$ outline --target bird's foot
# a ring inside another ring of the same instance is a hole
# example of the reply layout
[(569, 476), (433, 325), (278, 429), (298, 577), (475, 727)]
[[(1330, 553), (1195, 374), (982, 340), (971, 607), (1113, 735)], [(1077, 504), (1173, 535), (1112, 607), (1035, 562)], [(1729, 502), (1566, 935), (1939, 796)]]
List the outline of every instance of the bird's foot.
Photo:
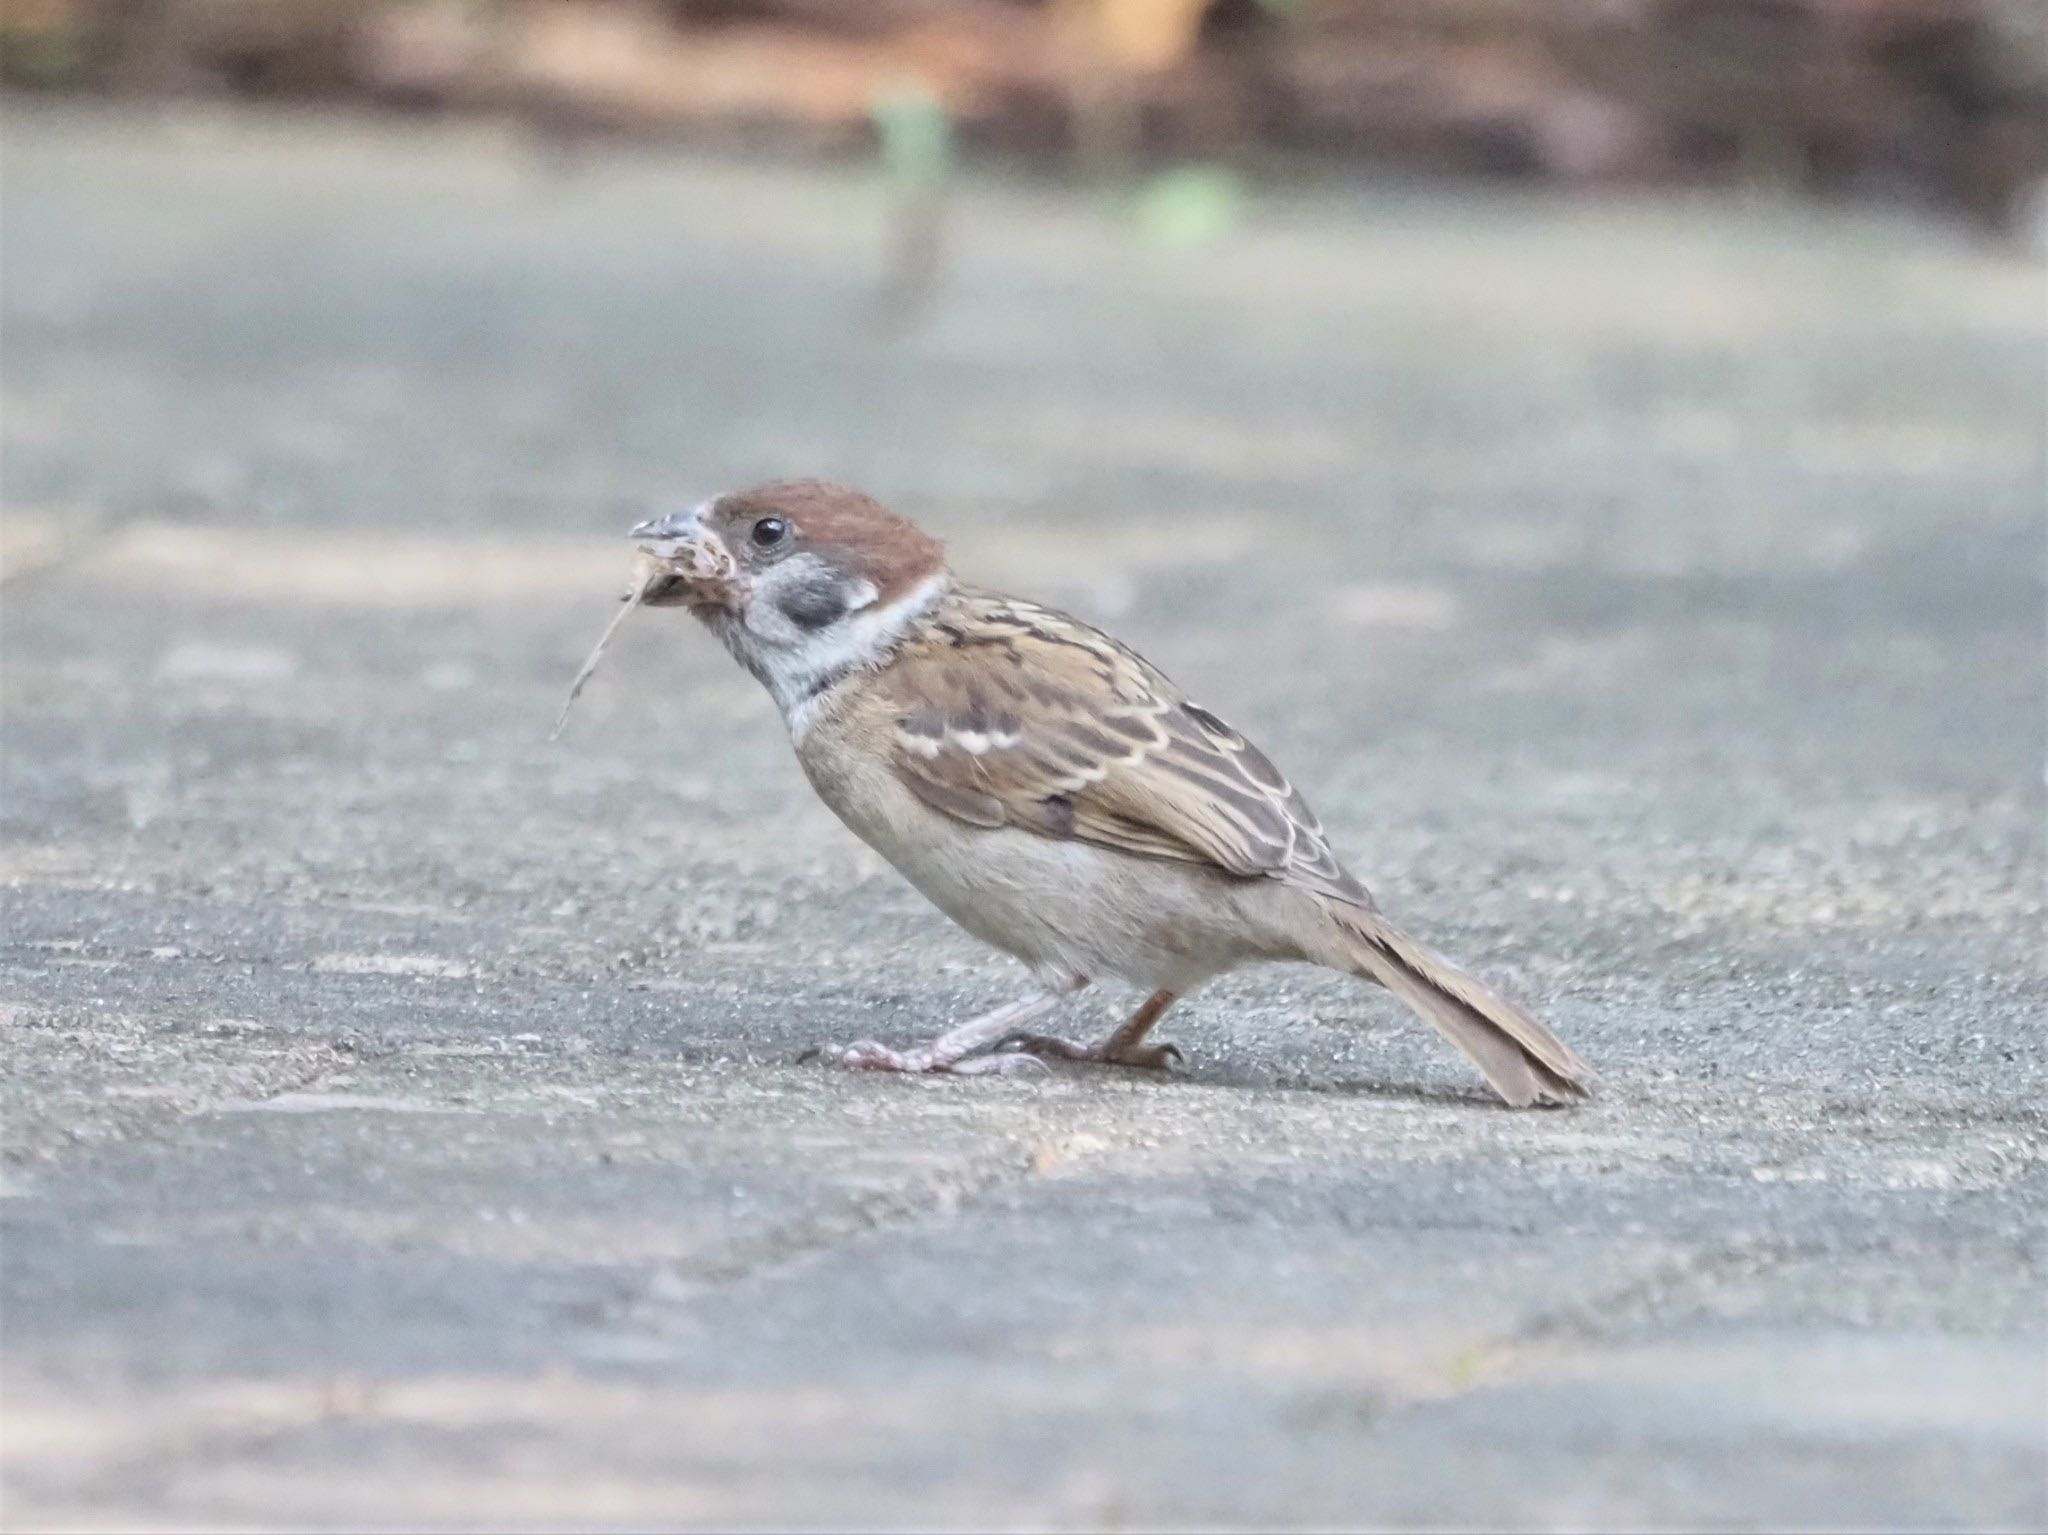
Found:
[(827, 1063), (852, 1069), (916, 1074), (1007, 1075), (1046, 1070), (1042, 1062), (1030, 1056), (987, 1053), (996, 1045), (1056, 1006), (1061, 997), (1087, 983), (1078, 977), (1060, 985), (1046, 987), (1030, 995), (972, 1018), (923, 1045), (900, 1052), (868, 1039), (845, 1046), (821, 1046), (806, 1052), (800, 1059), (820, 1059)]
[(861, 1041), (845, 1046), (820, 1046), (806, 1052), (799, 1060), (815, 1060), (849, 1069), (914, 1074), (946, 1074), (962, 1076), (1027, 1074), (1045, 1071), (1044, 1063), (1032, 1056), (1011, 1054), (959, 1055), (927, 1046), (903, 1051), (894, 1050), (874, 1041)]
[(1115, 1065), (1139, 1069), (1164, 1070), (1184, 1064), (1184, 1056), (1177, 1046), (1169, 1042), (1148, 1043), (1122, 1040), (1116, 1035), (1091, 1045), (1046, 1035), (1018, 1034), (1004, 1042), (1003, 1051), (993, 1059), (1032, 1059), (1048, 1057), (1078, 1062)]

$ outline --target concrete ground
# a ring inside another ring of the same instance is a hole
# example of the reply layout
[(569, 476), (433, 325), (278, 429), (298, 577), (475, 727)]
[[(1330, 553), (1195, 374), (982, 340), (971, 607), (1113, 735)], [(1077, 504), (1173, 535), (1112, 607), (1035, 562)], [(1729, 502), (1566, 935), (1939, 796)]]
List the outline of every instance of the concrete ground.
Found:
[[(878, 203), (860, 174), (606, 152), (565, 175), (488, 134), (14, 113), (4, 159), (4, 1217), (4, 1520), (9, 1527), (1443, 1526), (2038, 1527), (2048, 1520), (2048, 1242), (2042, 921), (2043, 270), (1897, 213), (1336, 186), (1268, 195), (1242, 232), (1197, 251), (1145, 246), (1097, 199), (987, 184), (959, 199), (948, 287), (922, 325), (884, 335), (871, 314)], [(764, 697), (676, 613), (636, 615), (560, 743), (547, 727), (625, 572), (623, 528), (649, 507), (792, 471), (854, 479), (942, 530), (964, 569), (1108, 622), (1289, 767), (1386, 908), (1537, 1005), (1604, 1073), (1602, 1096), (1580, 1112), (1511, 1114), (1383, 994), (1300, 970), (1235, 976), (1169, 1020), (1190, 1067), (1172, 1080), (1069, 1069), (1035, 1080), (892, 1080), (795, 1064), (817, 1040), (909, 1040), (1012, 993), (1016, 973), (952, 930), (810, 800)]]

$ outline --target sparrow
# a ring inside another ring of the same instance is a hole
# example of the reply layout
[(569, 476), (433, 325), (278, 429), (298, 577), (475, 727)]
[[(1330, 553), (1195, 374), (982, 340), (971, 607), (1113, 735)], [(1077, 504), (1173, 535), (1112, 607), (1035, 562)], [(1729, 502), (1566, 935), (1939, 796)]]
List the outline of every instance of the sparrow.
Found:
[[(1037, 988), (912, 1049), (867, 1040), (812, 1052), (842, 1066), (887, 1072), (978, 1074), (1041, 1068), (1045, 1057), (1157, 1069), (1180, 1059), (1177, 1048), (1147, 1037), (1173, 1003), (1224, 972), (1262, 960), (1319, 964), (1386, 987), (1465, 1054), (1508, 1105), (1557, 1105), (1587, 1096), (1591, 1070), (1542, 1022), (1394, 927), (1335, 854), (1314, 812), (1264, 753), (1127, 646), (1068, 614), (956, 580), (941, 543), (864, 493), (820, 480), (784, 480), (721, 496), (635, 526), (646, 574), (634, 598), (651, 607), (685, 607), (764, 685), (782, 714), (803, 771), (827, 807), (968, 934), (1022, 962)], [(1029, 1029), (1064, 999), (1100, 978), (1132, 984), (1147, 999), (1104, 1039), (1084, 1044)]]

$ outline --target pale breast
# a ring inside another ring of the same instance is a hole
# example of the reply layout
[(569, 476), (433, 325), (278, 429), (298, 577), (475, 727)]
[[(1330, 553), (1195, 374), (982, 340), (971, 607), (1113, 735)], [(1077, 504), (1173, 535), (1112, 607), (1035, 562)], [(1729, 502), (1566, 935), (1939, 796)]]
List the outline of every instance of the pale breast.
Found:
[(1014, 828), (978, 828), (939, 814), (902, 784), (883, 755), (864, 743), (880, 723), (851, 704), (824, 712), (797, 743), (799, 760), (820, 796), (841, 819), (935, 905), (970, 934), (1018, 958), (1045, 978), (1118, 978), (1148, 989), (1187, 990), (1247, 959), (1299, 957), (1275, 912), (1284, 892), (1270, 881), (1242, 879), (1197, 865), (1158, 861)]

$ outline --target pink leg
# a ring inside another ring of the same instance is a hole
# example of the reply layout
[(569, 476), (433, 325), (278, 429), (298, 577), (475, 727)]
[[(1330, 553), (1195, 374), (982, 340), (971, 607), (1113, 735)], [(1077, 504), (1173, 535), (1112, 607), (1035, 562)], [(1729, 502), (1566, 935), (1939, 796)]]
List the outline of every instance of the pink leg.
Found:
[(1020, 1027), (1051, 1011), (1070, 992), (1086, 984), (1085, 980), (1058, 988), (1048, 988), (975, 1017), (921, 1047), (903, 1051), (894, 1050), (873, 1041), (861, 1041), (848, 1046), (826, 1046), (807, 1053), (829, 1063), (856, 1069), (912, 1073), (945, 1073), (959, 1075), (1006, 1074), (1043, 1069), (1042, 1063), (1026, 1055), (977, 1055), (1016, 1033)]
[(1181, 1051), (1170, 1043), (1144, 1044), (1144, 1037), (1176, 1000), (1176, 993), (1161, 990), (1145, 1000), (1129, 1019), (1096, 1045), (1083, 1045), (1051, 1036), (1028, 1034), (1015, 1035), (1008, 1043), (1011, 1050), (1035, 1056), (1051, 1056), (1068, 1060), (1156, 1069), (1182, 1061)]

